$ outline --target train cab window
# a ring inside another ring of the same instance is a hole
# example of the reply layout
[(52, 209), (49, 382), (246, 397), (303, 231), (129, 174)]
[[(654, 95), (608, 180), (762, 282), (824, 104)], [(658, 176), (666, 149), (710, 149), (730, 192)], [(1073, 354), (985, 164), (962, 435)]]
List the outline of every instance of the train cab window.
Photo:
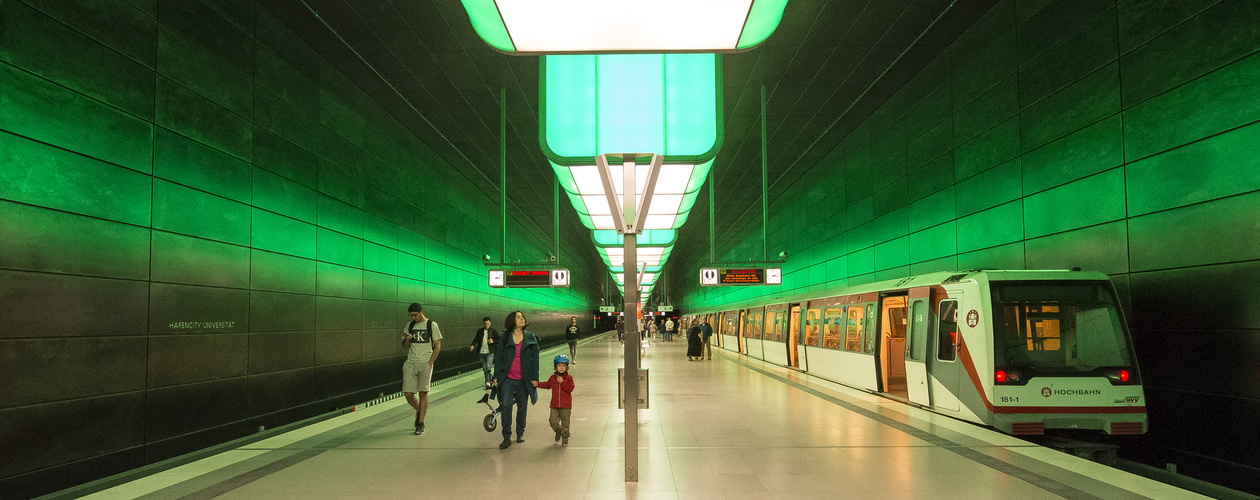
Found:
[(863, 338), (865, 331), (865, 319), (864, 308), (859, 305), (854, 306), (850, 306), (846, 308), (846, 333), (845, 350), (856, 352), (861, 352), (863, 349)]
[(820, 331), (822, 326), (821, 309), (816, 308), (806, 310), (805, 332), (804, 339), (804, 345), (811, 346), (819, 346), (819, 341)]
[(910, 351), (910, 359), (915, 360), (923, 360), (923, 349), (920, 345), (921, 341), (924, 337), (927, 324), (927, 315), (926, 311), (927, 303), (926, 299), (917, 299), (912, 302), (910, 317), (910, 327), (907, 341)]
[(1104, 282), (994, 282), (992, 286), (995, 346), (995, 361), (998, 365), (1032, 369), (1043, 374), (1088, 371), (1104, 367), (1129, 366), (1133, 364), (1128, 338), (1123, 328), (1109, 284)]
[(940, 301), (937, 316), (938, 336), (937, 340), (938, 350), (938, 359), (944, 361), (955, 361), (957, 356), (958, 316), (958, 301), (953, 299)]

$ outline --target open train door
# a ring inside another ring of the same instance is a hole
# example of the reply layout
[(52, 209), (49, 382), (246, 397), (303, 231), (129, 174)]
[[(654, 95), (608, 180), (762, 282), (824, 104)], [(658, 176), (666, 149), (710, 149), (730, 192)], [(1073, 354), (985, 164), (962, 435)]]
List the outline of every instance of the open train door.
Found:
[(906, 332), (905, 353), (906, 386), (909, 400), (920, 405), (931, 406), (927, 366), (928, 333), (931, 315), (930, 286), (910, 289), (908, 295), (908, 319), (909, 327)]

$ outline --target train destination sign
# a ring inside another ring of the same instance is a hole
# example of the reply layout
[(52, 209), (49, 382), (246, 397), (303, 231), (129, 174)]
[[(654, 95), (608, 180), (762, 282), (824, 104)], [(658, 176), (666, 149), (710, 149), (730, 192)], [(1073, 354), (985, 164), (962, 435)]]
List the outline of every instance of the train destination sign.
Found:
[(569, 287), (569, 271), (565, 269), (551, 269), (549, 270), (490, 270), (488, 276), (489, 287), (498, 288), (560, 287)]
[(751, 285), (782, 285), (782, 268), (702, 268), (700, 275), (701, 286)]

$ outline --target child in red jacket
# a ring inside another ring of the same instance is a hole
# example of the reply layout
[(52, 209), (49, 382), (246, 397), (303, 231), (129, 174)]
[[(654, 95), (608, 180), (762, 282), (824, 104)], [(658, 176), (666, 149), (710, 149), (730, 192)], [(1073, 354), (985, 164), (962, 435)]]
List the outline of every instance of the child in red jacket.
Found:
[(553, 390), (550, 405), (551, 410), (549, 422), (555, 433), (555, 441), (562, 441), (562, 446), (567, 446), (568, 443), (572, 402), (571, 394), (575, 387), (573, 377), (568, 373), (569, 359), (567, 355), (556, 355), (553, 361), (555, 372), (546, 382), (533, 382), (537, 388)]

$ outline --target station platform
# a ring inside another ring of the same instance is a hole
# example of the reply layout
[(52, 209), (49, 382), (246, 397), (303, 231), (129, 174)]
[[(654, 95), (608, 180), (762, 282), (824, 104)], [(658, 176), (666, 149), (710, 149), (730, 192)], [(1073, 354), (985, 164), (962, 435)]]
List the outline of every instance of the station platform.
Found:
[[(622, 349), (612, 332), (583, 340), (572, 368), (575, 379), (570, 445), (562, 448), (547, 423), (549, 392), (539, 389), (539, 403), (529, 408), (525, 442), (500, 450), (501, 432), (488, 432), (481, 426), (488, 407), (477, 402), (483, 393), (480, 371), (462, 375), (433, 386), (425, 436), (413, 436), (413, 411), (402, 398), (396, 398), (93, 493), (86, 498), (420, 498), (602, 499), (606, 498), (741, 499), (875, 498), (880, 499), (1114, 499), (1207, 497), (861, 391), (714, 348), (712, 360), (688, 361), (685, 342), (651, 342), (642, 363), (650, 372), (650, 409), (639, 411), (639, 482), (624, 482), (623, 411), (617, 409), (616, 369), (622, 366)], [(543, 350), (543, 370), (549, 373), (550, 360), (561, 348)]]

